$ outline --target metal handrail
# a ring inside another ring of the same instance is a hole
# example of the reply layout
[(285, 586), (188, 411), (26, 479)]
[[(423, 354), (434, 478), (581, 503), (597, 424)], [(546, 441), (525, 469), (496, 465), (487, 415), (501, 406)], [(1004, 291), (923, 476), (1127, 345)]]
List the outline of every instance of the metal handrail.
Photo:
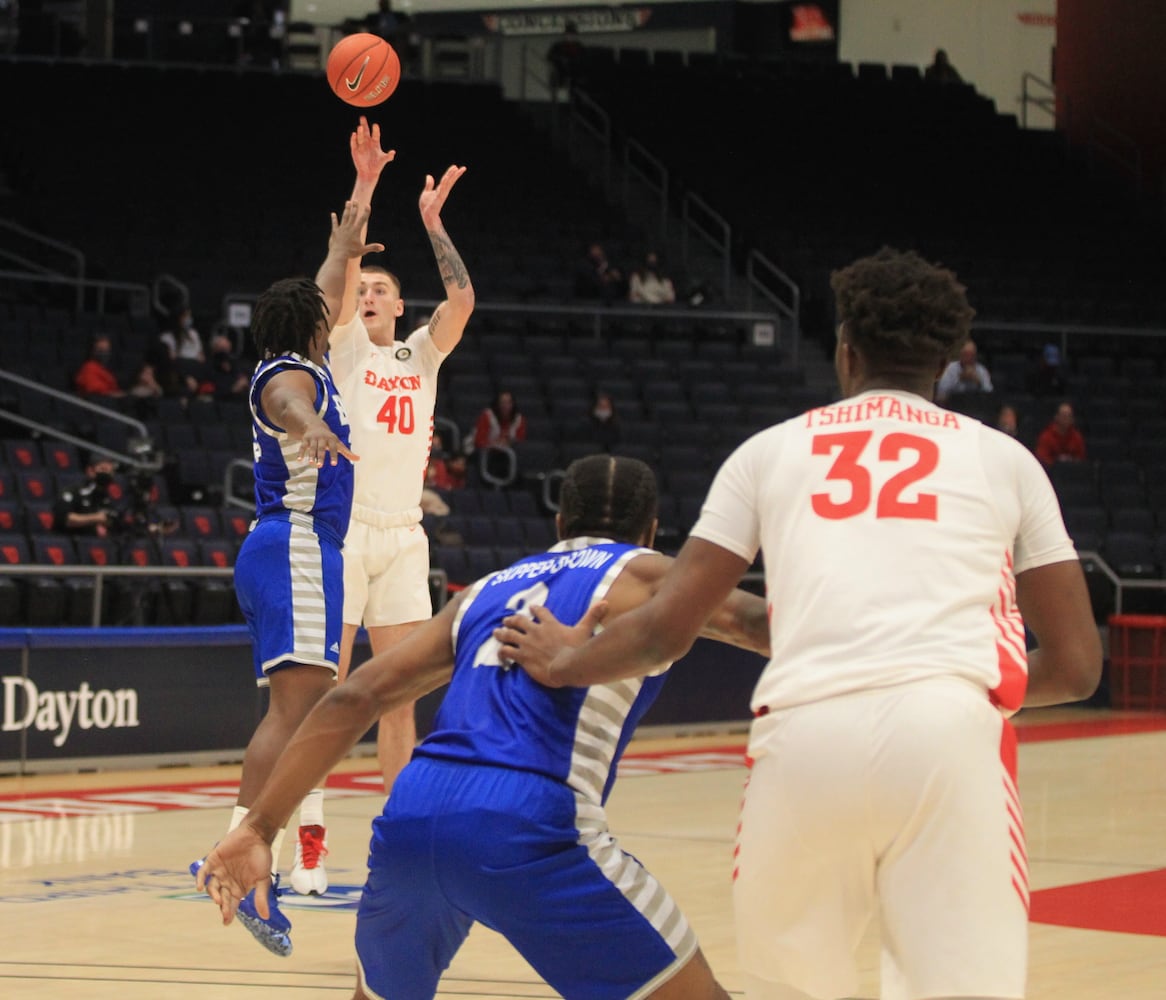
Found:
[[(120, 566), (95, 566), (71, 564), (58, 566), (30, 565), (0, 565), (0, 577), (40, 577), (63, 578), (93, 577), (94, 581), (93, 610), (91, 621), (92, 627), (101, 627), (104, 581), (108, 577), (130, 577), (175, 579), (203, 578), (233, 580), (234, 567)], [(433, 567), (429, 573), (430, 586), (440, 585), (443, 595), (448, 587), (448, 575), (444, 569)]]
[[(1047, 113), (1053, 120), (1054, 124), (1056, 119), (1056, 93), (1054, 85), (1026, 70), (1023, 74), (1021, 82), (1022, 90), (1020, 101), (1021, 109), (1021, 124), (1023, 128), (1028, 128), (1028, 109), (1031, 105)], [(1035, 86), (1044, 92), (1039, 94), (1030, 93), (1030, 85)]]
[[(628, 139), (623, 147), (622, 197), (624, 206), (629, 208), (631, 199), (630, 188), (630, 181), (633, 175), (640, 179), (659, 200), (659, 226), (657, 237), (662, 242), (667, 239), (668, 219), (668, 199), (670, 180), (669, 171), (663, 162), (649, 152), (641, 143), (634, 139)], [(637, 165), (637, 161), (642, 161), (655, 170), (655, 174), (651, 175)]]
[(104, 581), (106, 577), (187, 578), (193, 577), (224, 578), (231, 579), (234, 569), (218, 567), (165, 567), (62, 565), (38, 565), (0, 565), (0, 578), (12, 576), (26, 576), (60, 578), (93, 577), (94, 581), (93, 606), (91, 620), (91, 627), (100, 627), (103, 603)]
[[(1131, 174), (1135, 188), (1139, 190), (1142, 182), (1142, 149), (1131, 136), (1100, 118), (1095, 117), (1089, 120), (1088, 142), (1090, 153), (1106, 156)], [(1116, 142), (1110, 145), (1103, 144), (1099, 139), (1099, 135)]]
[(574, 130), (578, 127), (592, 136), (598, 143), (600, 151), (602, 187), (604, 195), (611, 196), (612, 150), (612, 129), (610, 117), (602, 107), (581, 90), (576, 89), (571, 94), (572, 111), (568, 124), (568, 150), (573, 148)]
[(1122, 614), (1123, 596), (1125, 590), (1166, 590), (1166, 579), (1152, 579), (1120, 577), (1105, 560), (1100, 553), (1094, 550), (1080, 550), (1077, 555), (1081, 561), (1087, 560), (1094, 564), (1115, 588), (1114, 609), (1114, 614)]
[(124, 291), (140, 297), (140, 301), (145, 304), (145, 308), (131, 311), (136, 315), (143, 315), (148, 312), (150, 293), (148, 286), (140, 283), (90, 279), (76, 279), (56, 274), (46, 274), (0, 269), (0, 279), (8, 278), (35, 284), (49, 284), (78, 286), (76, 311), (84, 312), (84, 294), (86, 289), (95, 289), (98, 293), (96, 301), (96, 313), (103, 314), (105, 310), (105, 291)]
[[(45, 275), (51, 274), (59, 279), (68, 281), (72, 284), (76, 284), (76, 301), (78, 312), (83, 308), (86, 265), (85, 255), (78, 248), (38, 233), (8, 219), (0, 219), (0, 227), (8, 230), (45, 247), (59, 251), (72, 260), (76, 267), (76, 274), (74, 278), (68, 279), (40, 265), (34, 265)], [(19, 259), (14, 255), (10, 255), (12, 259)], [(30, 263), (21, 259), (25, 264)]]
[(157, 276), (154, 280), (152, 294), (152, 304), (159, 314), (164, 315), (172, 312), (163, 298), (162, 291), (163, 287), (167, 286), (176, 290), (182, 303), (189, 305), (190, 301), (189, 287), (173, 275), (166, 273)]
[[(0, 409), (0, 417), (44, 435), (111, 458), (119, 462), (141, 470), (157, 471), (162, 465), (162, 457), (155, 455), (145, 456), (122, 453), (74, 435), (57, 427), (33, 420), (18, 413)], [(96, 414), (102, 418), (125, 424), (131, 428), (142, 442), (152, 446), (149, 430), (143, 422), (71, 394), (55, 389), (6, 370), (0, 368), (0, 378)]]
[[(783, 315), (790, 321), (792, 332), (790, 350), (790, 361), (797, 365), (800, 352), (800, 317), (801, 295), (800, 286), (766, 257), (755, 250), (750, 252), (746, 262), (747, 304), (752, 306), (752, 297), (755, 290), (764, 296)], [(760, 280), (759, 271), (775, 279), (777, 284), (787, 292), (791, 300), (788, 304), (780, 299), (773, 291)]]
[[(629, 305), (605, 306), (544, 303), (484, 302), (480, 300), (475, 303), (475, 314), (500, 313), (509, 315), (583, 317), (589, 319), (593, 334), (596, 339), (601, 336), (606, 325), (623, 319), (648, 318), (653, 320), (686, 319), (714, 320), (747, 323), (778, 320), (779, 314), (774, 310), (714, 309), (703, 306)], [(410, 299), (406, 309), (426, 316), (439, 304), (439, 300), (427, 299)]]
[(249, 478), (253, 475), (253, 462), (245, 459), (233, 459), (225, 465), (223, 484), (223, 505), (237, 507), (254, 513), (255, 505), (252, 492), (250, 500), (237, 495), (234, 488), (235, 480), (232, 470), (243, 470)]
[[(699, 235), (710, 246), (721, 253), (722, 263), (722, 293), (727, 300), (730, 296), (732, 283), (731, 266), (732, 230), (729, 222), (696, 194), (687, 191), (682, 200), (681, 213), (684, 226), (682, 237), (682, 258), (687, 266), (689, 259), (689, 231)], [(707, 229), (694, 214), (695, 209), (713, 223)], [(713, 230), (719, 230), (720, 242), (717, 242), (717, 233)]]

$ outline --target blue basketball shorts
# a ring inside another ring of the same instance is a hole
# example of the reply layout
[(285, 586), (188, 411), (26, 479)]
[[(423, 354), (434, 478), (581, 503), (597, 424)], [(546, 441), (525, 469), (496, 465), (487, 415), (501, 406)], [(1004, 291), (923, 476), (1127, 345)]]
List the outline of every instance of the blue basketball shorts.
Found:
[(312, 527), (288, 520), (263, 518), (256, 524), (244, 541), (237, 558), (234, 575), (236, 593), (252, 637), (255, 670), (258, 686), (266, 686), (269, 672), (291, 664), (319, 665), (337, 672), (342, 624), (343, 592), (342, 546), (326, 534), (318, 534)]
[(398, 1000), (433, 1000), (440, 979), (476, 920), (503, 935), (558, 993), (569, 1000), (621, 1000), (647, 994), (680, 970), (697, 950), (696, 938), (674, 901), (634, 857), (622, 851), (607, 829), (602, 809), (587, 802), (581, 814), (573, 791), (560, 781), (527, 772), (416, 756), (397, 779), (383, 813), (373, 823), (368, 878), (357, 915), (356, 942), (362, 988), (371, 997)]

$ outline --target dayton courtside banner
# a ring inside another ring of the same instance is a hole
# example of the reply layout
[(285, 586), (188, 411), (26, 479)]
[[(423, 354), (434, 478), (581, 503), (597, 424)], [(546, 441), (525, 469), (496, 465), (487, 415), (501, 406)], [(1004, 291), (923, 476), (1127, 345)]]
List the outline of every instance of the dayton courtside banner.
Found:
[(0, 630), (0, 772), (11, 773), (27, 769), (47, 770), (51, 764), (83, 766), (86, 760), (154, 755), (173, 756), (177, 763), (188, 753), (245, 748), (262, 710), (261, 695), (255, 685), (248, 632), (242, 625), (217, 628)]
[[(185, 628), (0, 629), (0, 774), (10, 774), (239, 760), (266, 706), (266, 691), (255, 686), (250, 640), (245, 626)], [(646, 726), (678, 727), (709, 726), (749, 719), (749, 694), (765, 662), (760, 656), (708, 640), (698, 640), (689, 654), (675, 665), (655, 704), (641, 723)], [(441, 688), (422, 699), (417, 708), (418, 734), (427, 735), (445, 689)], [(357, 668), (370, 655), (363, 632), (353, 653)], [(375, 739), (374, 728), (363, 739)]]

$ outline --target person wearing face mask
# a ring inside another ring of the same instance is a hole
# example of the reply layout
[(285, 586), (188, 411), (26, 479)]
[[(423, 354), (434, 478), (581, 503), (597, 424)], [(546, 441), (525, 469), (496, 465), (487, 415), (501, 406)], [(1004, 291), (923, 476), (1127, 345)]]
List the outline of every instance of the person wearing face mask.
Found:
[(201, 336), (194, 326), (192, 313), (189, 308), (184, 307), (179, 312), (172, 329), (162, 332), (159, 336), (160, 341), (166, 346), (172, 359), (192, 361), (201, 363), (206, 361), (205, 350)]
[(74, 376), (74, 387), (77, 393), (86, 397), (121, 397), (125, 395), (117, 375), (112, 368), (112, 340), (107, 334), (99, 333), (94, 337), (89, 356), (81, 365)]
[(116, 464), (112, 459), (98, 455), (92, 455), (86, 463), (84, 482), (74, 488), (64, 490), (54, 504), (54, 531), (92, 535), (107, 537), (113, 529), (117, 514), (110, 492), (116, 470)]
[(614, 403), (611, 396), (603, 390), (598, 390), (593, 397), (590, 410), (584, 423), (584, 433), (580, 436), (585, 440), (592, 442), (602, 451), (609, 452), (620, 443), (621, 435), (621, 428), (616, 416)]

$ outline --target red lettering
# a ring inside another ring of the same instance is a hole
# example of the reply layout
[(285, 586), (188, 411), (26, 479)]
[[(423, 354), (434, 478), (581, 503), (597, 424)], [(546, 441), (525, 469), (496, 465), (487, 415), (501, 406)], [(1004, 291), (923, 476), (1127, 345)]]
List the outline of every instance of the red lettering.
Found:
[[(879, 518), (936, 520), (938, 505), (936, 494), (920, 492), (914, 501), (903, 500), (903, 494), (907, 488), (923, 480), (937, 468), (940, 448), (932, 439), (894, 431), (879, 440), (878, 462), (897, 462), (904, 451), (914, 451), (917, 457), (914, 463), (892, 475), (878, 493), (874, 515)], [(848, 483), (850, 496), (842, 502), (835, 501), (828, 492), (811, 494), (812, 509), (820, 517), (837, 520), (853, 517), (868, 509), (872, 494), (871, 472), (859, 460), (874, 434), (870, 430), (817, 435), (812, 440), (812, 454), (829, 456), (837, 449), (838, 454), (824, 479)]]

